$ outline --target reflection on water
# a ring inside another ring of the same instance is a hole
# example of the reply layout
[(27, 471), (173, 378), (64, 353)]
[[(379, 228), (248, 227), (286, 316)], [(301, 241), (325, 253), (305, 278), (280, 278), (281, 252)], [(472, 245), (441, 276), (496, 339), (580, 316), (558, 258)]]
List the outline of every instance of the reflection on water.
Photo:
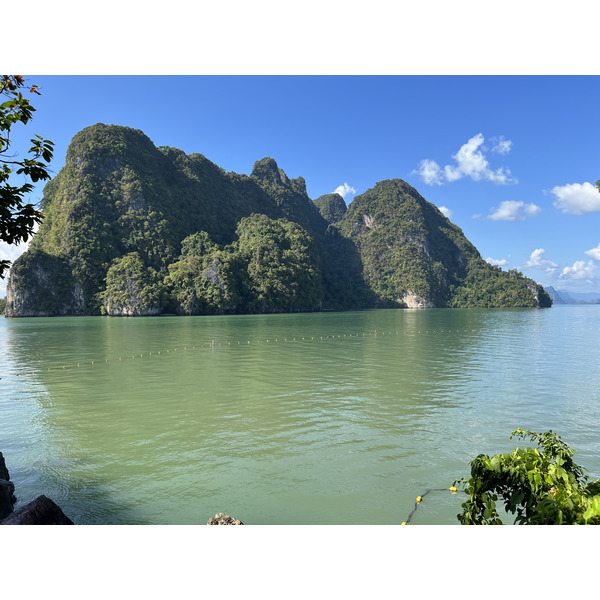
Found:
[[(204, 523), (217, 512), (227, 512), (250, 524), (390, 524), (405, 521), (417, 497), (427, 488), (444, 488), (468, 473), (468, 462), (479, 453), (505, 452), (516, 445), (507, 438), (516, 426), (541, 431), (553, 429), (579, 452), (577, 458), (596, 478), (600, 477), (600, 447), (595, 430), (599, 415), (599, 307), (575, 306), (540, 310), (394, 310), (288, 315), (169, 318), (64, 318), (4, 320), (0, 323), (1, 446), (22, 504), (45, 492), (77, 523)], [(429, 495), (410, 523), (457, 523), (461, 496), (437, 492)]]

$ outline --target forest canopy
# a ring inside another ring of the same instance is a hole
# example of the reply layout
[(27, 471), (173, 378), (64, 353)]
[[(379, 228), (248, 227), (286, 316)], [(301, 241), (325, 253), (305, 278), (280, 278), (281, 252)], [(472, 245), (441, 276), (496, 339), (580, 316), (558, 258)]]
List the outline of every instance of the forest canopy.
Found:
[(156, 147), (142, 131), (126, 127), (98, 124), (78, 132), (68, 148), (64, 167), (45, 187), (42, 201), (43, 221), (27, 252), (15, 262), (8, 287), (7, 315), (70, 314), (148, 315), (169, 313), (198, 314), (301, 311), (430, 306), (441, 307), (537, 307), (552, 303), (540, 285), (516, 272), (507, 273), (486, 263), (461, 231), (407, 183), (399, 179), (383, 181), (355, 198), (347, 208), (341, 195), (329, 194), (311, 201), (303, 178), (290, 179), (269, 156), (256, 162), (250, 176), (227, 172), (200, 154), (189, 154), (172, 147)]

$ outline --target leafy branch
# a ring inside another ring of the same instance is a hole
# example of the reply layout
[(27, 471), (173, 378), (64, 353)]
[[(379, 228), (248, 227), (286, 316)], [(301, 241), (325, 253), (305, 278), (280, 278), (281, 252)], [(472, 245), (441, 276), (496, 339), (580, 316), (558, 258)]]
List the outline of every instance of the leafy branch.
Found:
[(468, 498), (458, 519), (463, 524), (502, 524), (497, 511), (497, 501), (503, 501), (506, 512), (516, 515), (514, 524), (600, 524), (600, 480), (590, 483), (584, 468), (576, 464), (572, 459), (574, 452), (560, 437), (551, 431), (540, 434), (527, 430), (517, 429), (510, 435), (529, 439), (538, 443), (539, 448), (516, 448), (513, 452), (490, 457), (481, 453), (471, 463), (471, 477), (454, 482), (464, 488)]
[[(35, 109), (22, 93), (21, 88), (26, 87), (24, 78), (19, 75), (2, 75), (0, 79), (0, 97), (7, 97), (0, 105), (0, 240), (10, 244), (18, 244), (29, 239), (36, 225), (42, 222), (43, 216), (32, 203), (26, 203), (25, 196), (34, 190), (33, 183), (51, 178), (48, 167), (53, 155), (53, 143), (38, 135), (31, 139), (31, 146), (26, 157), (21, 159), (9, 154), (12, 127), (18, 123), (26, 124), (32, 119)], [(28, 181), (19, 186), (10, 184), (10, 179), (13, 173), (24, 176)], [(0, 277), (4, 278), (4, 272), (10, 265), (10, 261), (0, 260)], [(38, 86), (30, 85), (29, 93), (40, 95)]]

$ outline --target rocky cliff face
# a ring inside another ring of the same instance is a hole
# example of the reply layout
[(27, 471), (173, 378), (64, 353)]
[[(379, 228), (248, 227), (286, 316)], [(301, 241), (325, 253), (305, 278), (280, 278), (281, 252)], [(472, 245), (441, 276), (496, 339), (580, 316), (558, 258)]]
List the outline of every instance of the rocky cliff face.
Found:
[(328, 194), (321, 196), (314, 201), (315, 206), (317, 207), (320, 213), (326, 220), (332, 224), (337, 224), (343, 217), (347, 210), (347, 206), (342, 196), (336, 193)]
[(7, 301), (5, 313), (6, 317), (71, 316), (84, 315), (84, 305), (83, 290), (80, 284), (74, 277), (69, 262), (59, 257), (52, 256), (40, 251), (33, 250), (26, 253), (17, 259), (12, 267), (10, 276), (7, 286)]
[[(249, 176), (226, 172), (200, 154), (187, 154), (175, 148), (157, 147), (141, 131), (125, 127), (98, 124), (77, 133), (69, 147), (64, 168), (46, 185), (42, 202), (44, 220), (28, 251), (14, 263), (8, 283), (6, 317), (96, 314), (123, 315), (149, 315), (178, 306), (166, 282), (173, 266), (179, 263), (179, 283), (184, 278), (181, 263), (182, 241), (201, 231), (228, 256), (235, 255), (239, 223), (253, 215), (264, 215), (273, 221), (284, 219), (299, 226), (299, 237), (312, 240), (316, 254), (314, 264), (322, 284), (322, 297), (314, 306), (336, 310), (393, 306), (545, 306), (547, 294), (519, 279), (487, 265), (461, 231), (402, 180), (387, 180), (353, 200), (349, 208), (338, 194), (325, 195), (314, 202), (308, 197), (303, 177), (289, 178), (271, 157), (258, 160)], [(271, 264), (276, 254), (282, 264), (272, 265), (270, 289), (279, 286), (278, 273), (286, 271), (286, 257), (274, 244), (259, 251)], [(260, 304), (242, 292), (232, 305), (237, 310), (259, 310)], [(223, 278), (210, 268), (201, 273), (207, 283), (224, 293)], [(183, 282), (190, 288), (205, 285), (200, 281)], [(281, 306), (271, 306), (269, 311), (289, 310)]]
[(541, 287), (515, 272), (508, 273), (487, 264), (457, 226), (453, 224), (432, 204), (428, 202), (413, 188), (401, 179), (381, 181), (372, 189), (354, 198), (340, 222), (340, 227), (345, 236), (353, 240), (360, 254), (365, 280), (378, 297), (380, 303), (415, 308), (483, 306), (488, 307), (518, 306), (527, 307), (551, 306), (551, 302)]

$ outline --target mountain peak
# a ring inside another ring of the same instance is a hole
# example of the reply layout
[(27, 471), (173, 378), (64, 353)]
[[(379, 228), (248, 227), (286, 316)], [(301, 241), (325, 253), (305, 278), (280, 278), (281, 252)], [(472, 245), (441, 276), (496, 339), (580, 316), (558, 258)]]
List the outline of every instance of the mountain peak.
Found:
[(275, 160), (270, 157), (266, 157), (256, 162), (255, 163), (250, 176), (259, 180), (284, 186), (289, 184), (289, 179), (283, 170), (279, 168)]

